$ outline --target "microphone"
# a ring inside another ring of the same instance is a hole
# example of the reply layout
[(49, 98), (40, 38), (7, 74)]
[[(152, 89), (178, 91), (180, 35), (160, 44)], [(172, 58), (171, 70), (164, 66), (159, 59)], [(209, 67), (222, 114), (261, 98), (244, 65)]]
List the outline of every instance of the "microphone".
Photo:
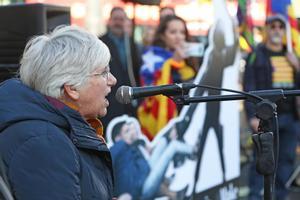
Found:
[(158, 95), (163, 94), (161, 95), (169, 96), (173, 96), (180, 95), (184, 94), (184, 95), (188, 93), (190, 89), (197, 87), (197, 85), (192, 83), (182, 83), (178, 84), (174, 84), (166, 85), (155, 86), (137, 87), (123, 86), (119, 87), (115, 95), (118, 102), (122, 104), (129, 104), (133, 99), (151, 96)]

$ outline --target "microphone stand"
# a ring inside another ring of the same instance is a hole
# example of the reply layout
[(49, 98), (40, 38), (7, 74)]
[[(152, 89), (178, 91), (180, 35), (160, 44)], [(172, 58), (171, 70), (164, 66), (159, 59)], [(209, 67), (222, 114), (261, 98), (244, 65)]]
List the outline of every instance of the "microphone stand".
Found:
[(278, 158), (279, 146), (279, 136), (278, 121), (276, 107), (277, 107), (275, 103), (279, 100), (284, 99), (288, 96), (295, 96), (300, 95), (300, 90), (292, 90), (284, 91), (279, 89), (277, 90), (269, 90), (251, 91), (247, 93), (243, 92), (235, 91), (240, 94), (228, 95), (222, 95), (200, 96), (191, 97), (183, 94), (172, 98), (175, 103), (182, 105), (187, 105), (191, 103), (195, 103), (216, 101), (245, 100), (255, 104), (256, 112), (256, 116), (259, 120), (258, 133), (253, 134), (252, 137), (253, 142), (254, 142), (257, 154), (256, 163), (256, 171), (260, 174), (264, 176), (264, 200), (270, 200), (274, 199), (274, 187)]

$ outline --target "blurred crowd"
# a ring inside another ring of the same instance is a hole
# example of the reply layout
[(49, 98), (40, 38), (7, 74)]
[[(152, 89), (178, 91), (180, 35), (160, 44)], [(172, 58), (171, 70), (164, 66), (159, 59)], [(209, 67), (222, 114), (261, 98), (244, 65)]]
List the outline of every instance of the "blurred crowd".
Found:
[[(166, 7), (161, 9), (160, 16), (160, 23), (156, 28), (152, 27), (145, 30), (144, 35), (143, 44), (137, 44), (133, 37), (134, 29), (132, 21), (127, 17), (125, 11), (120, 7), (114, 7), (111, 11), (107, 26), (108, 32), (99, 38), (109, 47), (113, 58), (110, 64), (111, 72), (117, 76), (118, 83), (108, 98), (111, 103), (110, 112), (102, 120), (104, 128), (112, 118), (123, 114), (127, 114), (138, 118), (141, 124), (143, 132), (151, 140), (167, 122), (178, 114), (178, 109), (174, 103), (169, 99), (165, 97), (150, 97), (140, 102), (133, 102), (128, 105), (122, 105), (116, 102), (114, 95), (117, 89), (122, 85), (135, 86), (149, 86), (187, 82), (192, 81), (200, 65), (200, 57), (192, 57), (186, 54), (187, 46), (189, 42), (195, 41), (189, 34), (184, 20), (176, 15), (173, 8)], [(157, 112), (157, 116), (153, 115)]]

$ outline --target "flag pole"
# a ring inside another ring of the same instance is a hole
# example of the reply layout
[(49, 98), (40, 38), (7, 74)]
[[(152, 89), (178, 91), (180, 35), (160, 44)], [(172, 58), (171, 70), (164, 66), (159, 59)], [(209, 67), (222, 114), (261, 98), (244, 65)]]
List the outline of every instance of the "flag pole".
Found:
[(292, 52), (293, 52), (292, 42), (291, 33), (291, 27), (289, 22), (287, 21), (285, 22), (286, 28), (286, 33), (287, 51), (291, 53)]

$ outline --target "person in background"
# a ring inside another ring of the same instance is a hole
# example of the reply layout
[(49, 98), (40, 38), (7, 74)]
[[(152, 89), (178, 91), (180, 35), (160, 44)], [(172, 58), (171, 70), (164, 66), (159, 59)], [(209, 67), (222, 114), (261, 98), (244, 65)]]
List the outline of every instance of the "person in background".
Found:
[(133, 34), (133, 27), (134, 29), (133, 25), (133, 21), (129, 18), (126, 16), (125, 21), (123, 26), (124, 32), (125, 37), (129, 37), (132, 38)]
[[(283, 90), (299, 89), (299, 63), (294, 53), (288, 52), (283, 42), (283, 38), (286, 32), (286, 21), (284, 17), (280, 15), (274, 15), (266, 18), (266, 38), (264, 42), (259, 44), (253, 52), (248, 57), (244, 75), (244, 90), (247, 91), (271, 89), (285, 89)], [(276, 199), (285, 199), (288, 193), (285, 185), (293, 170), (294, 165), (297, 141), (297, 127), (299, 126), (298, 121), (299, 119), (296, 112), (296, 99), (293, 97), (288, 97), (287, 99), (277, 102), (277, 108), (279, 127), (279, 151), (278, 166), (275, 184), (276, 190)], [(261, 194), (263, 186), (263, 179), (261, 175), (257, 174), (255, 167), (255, 163), (252, 163), (249, 178), (250, 192), (249, 199), (251, 200), (262, 199)], [(254, 132), (257, 132), (259, 121), (254, 115), (254, 106), (249, 103), (246, 103), (246, 111), (250, 126)]]
[(105, 128), (111, 119), (115, 117), (123, 114), (127, 114), (131, 116), (136, 116), (136, 110), (137, 104), (131, 104), (123, 105), (118, 102), (115, 98), (115, 94), (118, 88), (123, 85), (132, 86), (139, 86), (139, 69), (141, 65), (141, 55), (136, 44), (133, 39), (132, 34), (132, 24), (128, 18), (123, 8), (119, 7), (114, 7), (111, 11), (109, 19), (107, 25), (107, 32), (99, 38), (109, 47), (112, 57), (110, 64), (110, 68), (112, 72), (116, 77), (118, 81), (108, 98), (112, 106), (112, 108), (108, 114), (101, 120)]
[(109, 200), (113, 199), (113, 172), (110, 152), (102, 135), (102, 126), (98, 118), (106, 115), (109, 104), (107, 97), (116, 82), (116, 78), (110, 73), (109, 62), (111, 57), (108, 47), (94, 35), (80, 28), (72, 26), (59, 26), (51, 33), (33, 37), (26, 45), (20, 64), (20, 79), (11, 79), (1, 83), (0, 88), (0, 156), (5, 167), (2, 177), (6, 176), (15, 199), (48, 200), (59, 199), (88, 199), (95, 198)]
[(162, 137), (160, 141), (154, 146), (151, 148), (149, 142), (141, 132), (140, 125), (136, 118), (125, 116), (116, 117), (109, 125), (108, 130), (111, 130), (110, 136), (112, 139), (113, 143), (110, 148), (112, 154), (115, 182), (115, 195), (121, 197), (130, 195), (133, 200), (143, 199), (144, 200), (150, 200), (160, 196), (166, 196), (173, 200), (177, 199), (177, 194), (169, 190), (165, 178), (165, 174), (168, 167), (174, 156), (179, 154), (186, 155), (193, 155), (194, 151), (194, 147), (176, 139), (177, 135), (175, 128), (169, 133), (168, 137)]
[[(144, 52), (148, 47), (152, 45), (155, 33), (157, 27), (155, 26), (145, 26), (143, 31), (142, 40), (142, 46), (143, 44), (142, 52)], [(165, 17), (171, 15), (175, 15), (175, 11), (173, 7), (161, 7), (159, 11), (159, 17), (160, 15), (159, 21), (160, 21)]]
[[(189, 42), (189, 34), (184, 20), (177, 16), (171, 15), (166, 17), (161, 22), (158, 27), (155, 34), (153, 45), (148, 48), (143, 55), (143, 64), (140, 71), (141, 86), (150, 86), (178, 83), (190, 81), (195, 77), (195, 72), (193, 66), (189, 66), (190, 60), (185, 53), (185, 45), (188, 40)], [(146, 98), (141, 103), (138, 109), (138, 118), (141, 124), (143, 132), (151, 141), (158, 131), (166, 125), (168, 121), (177, 115), (177, 111), (176, 104), (169, 98), (160, 95)]]
[(146, 26), (143, 31), (142, 40), (142, 52), (146, 51), (148, 48), (148, 47), (152, 45), (155, 33), (156, 28), (153, 26)]
[[(166, 16), (175, 16), (176, 14), (174, 7), (166, 6), (165, 7), (161, 7), (159, 11), (159, 19), (160, 23)], [(202, 62), (202, 57), (195, 56), (197, 57), (191, 57), (189, 58), (191, 66), (193, 66), (194, 70), (197, 71), (198, 71)], [(195, 42), (195, 43), (199, 42), (197, 38), (198, 37), (195, 37), (189, 36), (189, 42)], [(148, 42), (153, 41), (153, 37), (151, 34), (152, 31), (150, 29), (150, 36), (148, 38)], [(152, 44), (152, 42), (147, 44)], [(155, 33), (155, 28), (154, 31)], [(148, 32), (147, 30), (146, 32)]]
[(161, 7), (159, 11), (159, 17), (160, 21), (163, 21), (161, 20), (167, 16), (171, 16), (169, 15), (173, 16), (171, 15), (176, 15), (175, 12), (175, 11), (173, 7), (169, 7), (168, 6), (164, 7)]

